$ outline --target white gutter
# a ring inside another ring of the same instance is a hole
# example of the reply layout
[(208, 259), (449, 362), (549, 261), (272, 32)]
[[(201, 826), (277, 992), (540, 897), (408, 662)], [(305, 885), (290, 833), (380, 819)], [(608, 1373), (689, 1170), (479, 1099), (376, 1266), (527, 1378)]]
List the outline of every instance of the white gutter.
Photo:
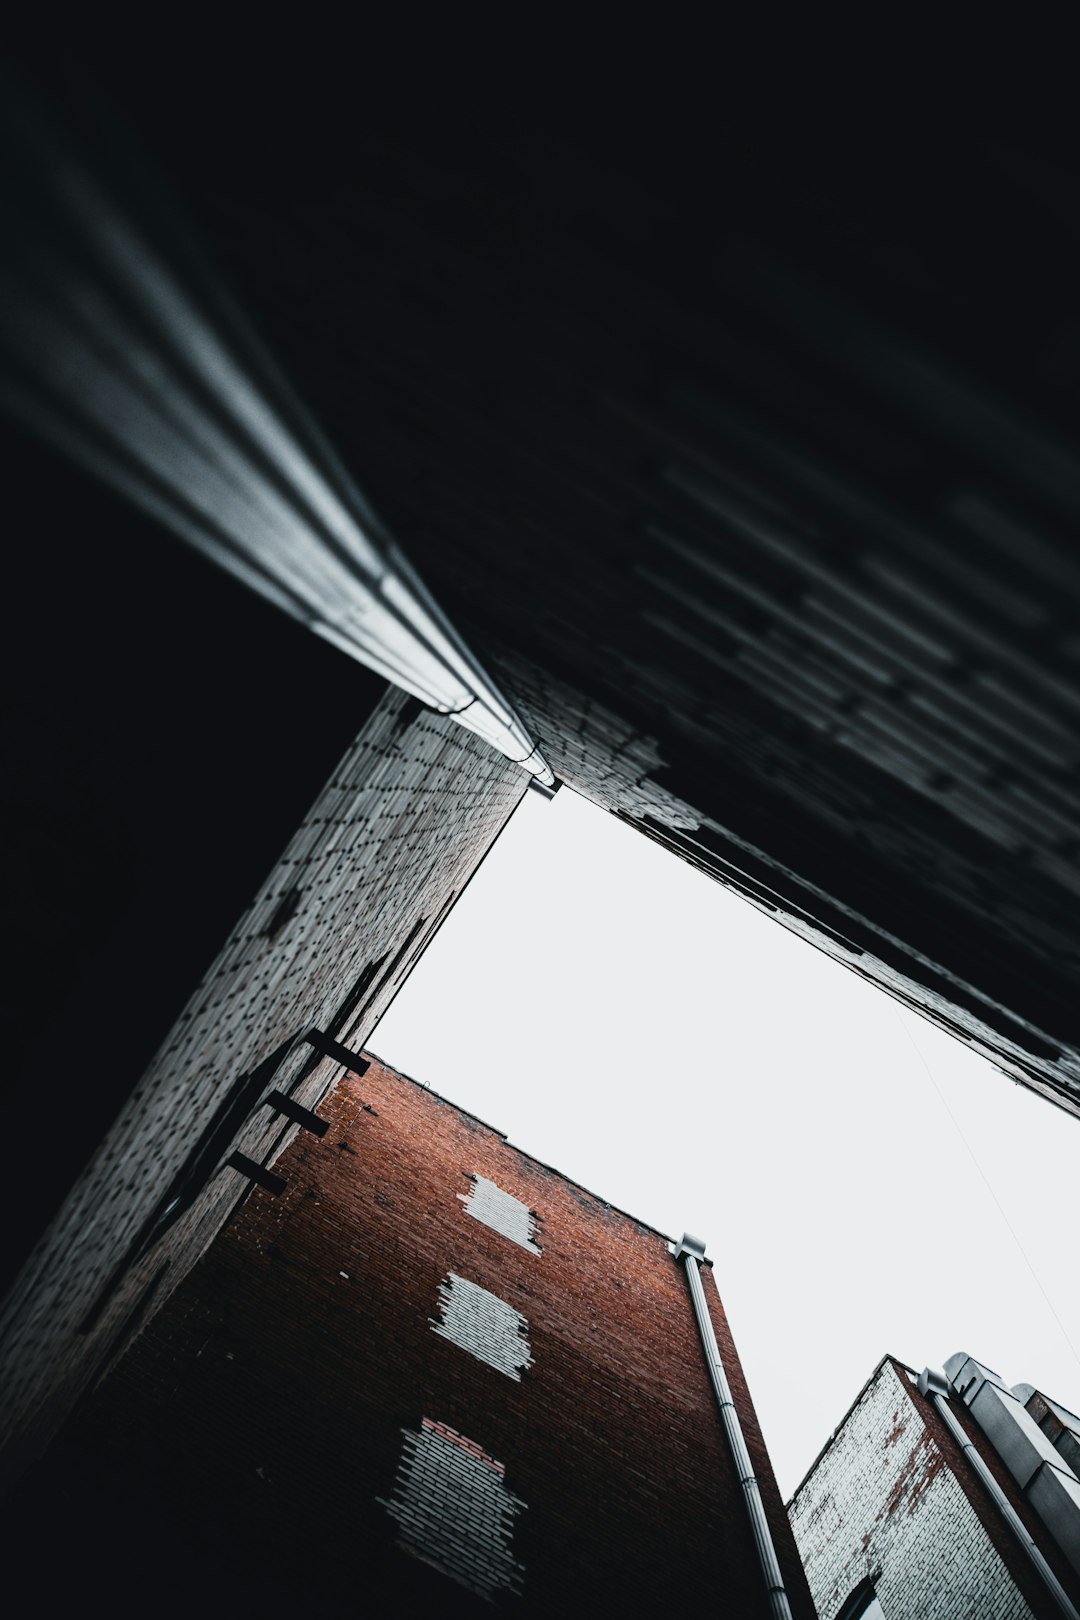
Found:
[(926, 1367), (919, 1375), (917, 1385), (920, 1394), (930, 1399), (947, 1427), (995, 1503), (1063, 1614), (1070, 1620), (1080, 1620), (1080, 1614), (1023, 1523), (1020, 1517), (957, 1418), (948, 1400), (950, 1385), (944, 1374)]
[(674, 1258), (683, 1261), (698, 1331), (725, 1432), (742, 1489), (772, 1615), (778, 1620), (792, 1620), (792, 1613), (753, 1467), (734, 1403), (706, 1302), (699, 1269), (705, 1258), (704, 1243), (685, 1233), (674, 1251)]
[[(258, 593), (355, 659), (478, 735), (547, 786), (556, 780), (523, 723), (423, 586), (243, 318), (177, 226), (161, 218), (158, 198), (118, 200), (128, 183), (117, 170), (115, 185), (89, 170), (66, 137), (1, 80), (11, 157), (0, 193), (0, 405)], [(153, 232), (143, 223), (152, 211), (157, 218)]]

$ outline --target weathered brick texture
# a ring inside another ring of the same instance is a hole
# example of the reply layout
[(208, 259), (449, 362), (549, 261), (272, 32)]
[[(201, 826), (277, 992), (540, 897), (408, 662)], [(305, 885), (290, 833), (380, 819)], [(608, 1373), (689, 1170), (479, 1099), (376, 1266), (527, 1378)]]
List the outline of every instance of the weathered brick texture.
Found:
[[(346, 1613), (351, 1596), (371, 1613), (474, 1614), (479, 1593), (524, 1615), (725, 1613), (763, 1620), (768, 1610), (741, 1493), (714, 1404), (684, 1275), (663, 1237), (510, 1146), (500, 1134), (376, 1061), (363, 1077), (343, 1076), (321, 1106), (332, 1127), (323, 1141), (297, 1140), (275, 1163), (289, 1184), (279, 1198), (258, 1190), (104, 1383), (68, 1439), (167, 1494), (185, 1546), (242, 1549), (246, 1568), (272, 1567), (284, 1593), (296, 1582), (311, 1613)], [(432, 1327), (450, 1273), (492, 1294), (527, 1320), (530, 1362), (516, 1379)], [(799, 1620), (813, 1611), (719, 1298), (710, 1277), (705, 1290)], [(482, 1177), (535, 1213), (540, 1250), (470, 1216), (461, 1198)], [(462, 1556), (441, 1542), (432, 1501), (461, 1451)], [(424, 1434), (442, 1436), (454, 1449), (434, 1460)]]
[[(788, 1511), (821, 1620), (833, 1620), (860, 1582), (871, 1578), (886, 1617), (899, 1620), (1059, 1620), (1060, 1609), (1040, 1581), (1012, 1533), (932, 1407), (919, 1396), (907, 1368), (886, 1357), (796, 1493)], [(994, 1459), (985, 1456), (1019, 1513), (1029, 1517)], [(1045, 1548), (1061, 1579), (1069, 1577), (1052, 1549)], [(981, 1438), (969, 1417), (963, 1423), (974, 1442)], [(1037, 1522), (1030, 1520), (1028, 1530), (1042, 1543)]]
[[(94, 1373), (120, 1349), (142, 1313), (157, 1307), (209, 1244), (248, 1185), (237, 1170), (221, 1167), (234, 1147), (260, 1163), (297, 1130), (269, 1107), (254, 1105), (219, 1152), (206, 1185), (186, 1214), (140, 1258), (132, 1251), (146, 1222), (241, 1078), (309, 1027), (331, 1030), (354, 1049), (363, 1040), (519, 800), (528, 778), (459, 727), (390, 690), (347, 753), (202, 982), (24, 1269), (0, 1322), (0, 1427), (10, 1468), (41, 1445)], [(313, 1106), (340, 1067), (296, 1043), (261, 1091), (291, 1091), (296, 1102)]]
[(515, 1380), (520, 1382), (521, 1371), (530, 1365), (527, 1318), (495, 1294), (451, 1272), (439, 1287), (440, 1319), (432, 1323), (436, 1332)]
[(403, 1452), (393, 1496), (380, 1502), (398, 1523), (400, 1546), (468, 1590), (488, 1599), (503, 1589), (520, 1592), (523, 1569), (511, 1552), (514, 1520), (524, 1505), (505, 1489), (505, 1466), (449, 1426), (424, 1418), (419, 1431), (403, 1430)]

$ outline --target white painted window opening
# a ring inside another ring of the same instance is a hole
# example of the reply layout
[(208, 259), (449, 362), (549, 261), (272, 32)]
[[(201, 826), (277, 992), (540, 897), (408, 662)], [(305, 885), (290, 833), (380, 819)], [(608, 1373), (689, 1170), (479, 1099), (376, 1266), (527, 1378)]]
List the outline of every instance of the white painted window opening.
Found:
[(511, 1551), (514, 1521), (526, 1505), (505, 1488), (504, 1465), (485, 1452), (479, 1445), (446, 1425), (424, 1417), (419, 1431), (403, 1430), (403, 1449), (391, 1498), (378, 1500), (398, 1522), (400, 1547), (487, 1600), (504, 1590), (520, 1593), (524, 1570)]
[(466, 1212), (510, 1240), (537, 1254), (542, 1252), (536, 1240), (536, 1219), (531, 1211), (524, 1203), (482, 1176), (471, 1176), (472, 1188), (468, 1194), (458, 1194), (464, 1204)]
[(532, 1364), (527, 1334), (527, 1319), (513, 1307), (489, 1291), (450, 1271), (439, 1287), (440, 1321), (433, 1321), (434, 1331), (490, 1366), (516, 1381), (520, 1381), (522, 1370)]

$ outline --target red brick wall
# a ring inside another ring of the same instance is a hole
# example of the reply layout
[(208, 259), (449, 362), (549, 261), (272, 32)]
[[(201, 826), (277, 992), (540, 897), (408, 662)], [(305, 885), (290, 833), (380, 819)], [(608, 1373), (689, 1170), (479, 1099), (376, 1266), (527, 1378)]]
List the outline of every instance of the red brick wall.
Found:
[[(523, 1569), (523, 1594), (495, 1600), (522, 1612), (666, 1615), (703, 1611), (762, 1617), (768, 1613), (744, 1509), (709, 1386), (685, 1280), (662, 1237), (510, 1146), (498, 1133), (376, 1062), (364, 1077), (339, 1082), (320, 1110), (334, 1123), (325, 1139), (299, 1138), (276, 1163), (289, 1185), (279, 1198), (258, 1191), (105, 1382), (78, 1429), (79, 1442), (121, 1470), (139, 1467), (168, 1497), (188, 1536), (207, 1549), (243, 1548), (248, 1565), (300, 1583), (316, 1613), (381, 1590), (396, 1612), (472, 1612), (479, 1598), (395, 1547), (399, 1526), (377, 1499), (392, 1496), (405, 1430), (418, 1430), (424, 1418), (449, 1426), (505, 1466), (505, 1487), (526, 1505), (516, 1518), (511, 1553)], [(440, 1283), (452, 1271), (494, 1294), (525, 1316), (532, 1363), (519, 1383), (433, 1331)], [(813, 1613), (718, 1296), (709, 1277), (707, 1295), (799, 1617)], [(538, 1255), (466, 1213), (471, 1174), (486, 1177), (537, 1213)]]
[[(190, 1211), (134, 1265), (127, 1265), (137, 1235), (239, 1078), (304, 1029), (332, 1027), (367, 968), (382, 962), (367, 991), (340, 1026), (337, 1037), (357, 1050), (456, 894), (463, 888), (526, 789), (526, 775), (457, 725), (388, 690), (231, 934), (38, 1245), (0, 1313), (0, 1483), (46, 1442), (90, 1379), (121, 1349), (139, 1312), (155, 1308), (211, 1243), (248, 1184), (236, 1170), (217, 1167)], [(297, 1044), (268, 1083), (311, 1107), (340, 1068), (329, 1060), (311, 1066), (311, 1048)], [(264, 1106), (253, 1109), (219, 1157), (222, 1167), (233, 1146), (259, 1161), (283, 1141), (283, 1118)], [(300, 897), (285, 922), (273, 927), (283, 896), (296, 889)], [(117, 985), (118, 1016), (123, 1006), (123, 985)]]

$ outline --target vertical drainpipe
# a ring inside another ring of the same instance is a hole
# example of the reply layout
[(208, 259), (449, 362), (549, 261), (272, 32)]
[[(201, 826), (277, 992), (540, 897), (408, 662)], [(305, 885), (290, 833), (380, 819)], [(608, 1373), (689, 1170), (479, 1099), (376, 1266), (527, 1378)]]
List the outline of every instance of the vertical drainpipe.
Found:
[(704, 1243), (685, 1232), (674, 1252), (675, 1259), (683, 1262), (702, 1347), (726, 1436), (739, 1477), (772, 1615), (778, 1620), (792, 1620), (792, 1613), (755, 1474), (735, 1406), (706, 1302), (699, 1269), (705, 1258)]

